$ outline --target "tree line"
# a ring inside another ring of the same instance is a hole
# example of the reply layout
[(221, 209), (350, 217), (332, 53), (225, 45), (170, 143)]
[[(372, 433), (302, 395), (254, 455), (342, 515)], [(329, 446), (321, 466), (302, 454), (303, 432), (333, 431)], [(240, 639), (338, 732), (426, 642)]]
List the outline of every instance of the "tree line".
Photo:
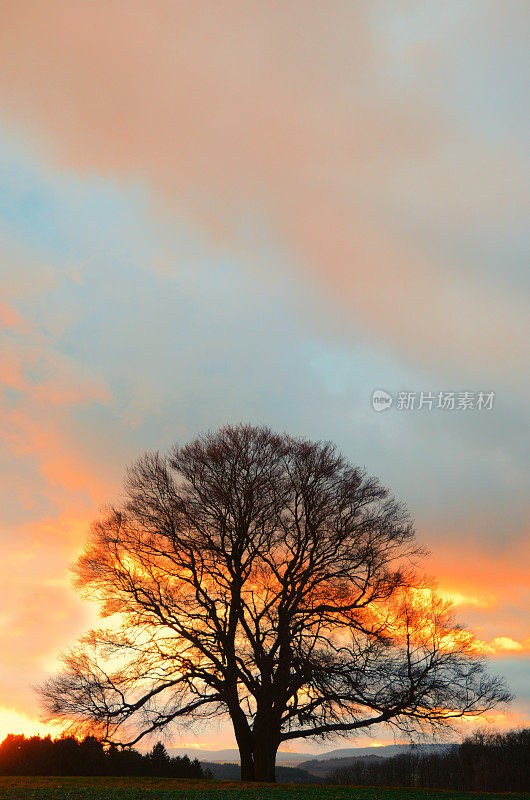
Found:
[(334, 771), (326, 777), (327, 782), (342, 785), (394, 786), (435, 788), (452, 790), (520, 792), (530, 790), (530, 728), (503, 733), (493, 732), (478, 732), (459, 745), (449, 746), (446, 751), (431, 753), (422, 752), (420, 748), (390, 758), (366, 759), (360, 758), (352, 764)]
[(197, 759), (192, 761), (187, 755), (171, 758), (162, 742), (158, 742), (150, 752), (143, 754), (132, 748), (120, 749), (116, 747), (104, 748), (102, 743), (94, 737), (89, 736), (80, 741), (72, 737), (63, 737), (57, 738), (34, 736), (27, 738), (23, 735), (9, 734), (0, 745), (0, 775), (86, 775), (109, 776), (135, 776), (189, 778), (205, 778), (210, 776)]

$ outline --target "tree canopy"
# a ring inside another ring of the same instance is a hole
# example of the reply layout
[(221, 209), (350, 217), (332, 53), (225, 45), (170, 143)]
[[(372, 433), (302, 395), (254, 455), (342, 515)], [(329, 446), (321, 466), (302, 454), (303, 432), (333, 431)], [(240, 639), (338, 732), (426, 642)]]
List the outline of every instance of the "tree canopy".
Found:
[(501, 679), (488, 676), (470, 635), (453, 621), (447, 603), (443, 603), (416, 574), (422, 555), (408, 513), (377, 480), (347, 462), (334, 446), (276, 434), (265, 428), (238, 424), (202, 436), (185, 446), (175, 446), (167, 455), (145, 454), (127, 473), (124, 498), (94, 523), (88, 543), (76, 566), (77, 585), (84, 595), (100, 602), (102, 617), (109, 617), (109, 626), (91, 632), (64, 659), (64, 670), (40, 688), (49, 720), (72, 723), (79, 732), (130, 745), (176, 721), (205, 720), (228, 714), (240, 749), (243, 779), (274, 780), (276, 751), (282, 743), (306, 737), (343, 735), (384, 722), (410, 732), (424, 726), (444, 727), (464, 715), (478, 715), (509, 698)]

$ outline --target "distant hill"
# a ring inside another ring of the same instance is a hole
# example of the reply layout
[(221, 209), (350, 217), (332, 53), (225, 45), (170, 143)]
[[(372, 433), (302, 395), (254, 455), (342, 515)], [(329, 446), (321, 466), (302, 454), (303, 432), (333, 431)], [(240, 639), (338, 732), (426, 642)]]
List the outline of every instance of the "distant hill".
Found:
[(360, 759), (375, 762), (403, 753), (410, 752), (412, 749), (426, 753), (442, 752), (454, 746), (453, 744), (441, 744), (405, 745), (401, 744), (378, 747), (352, 748), (332, 751), (312, 759), (299, 763), (301, 768), (318, 777), (323, 778), (331, 772), (338, 769), (349, 766)]
[(190, 758), (197, 758), (201, 761), (205, 761), (217, 763), (238, 763), (240, 759), (238, 749), (206, 750), (186, 747), (180, 748), (167, 747), (167, 752), (172, 756), (188, 754)]
[[(321, 778), (312, 774), (305, 770), (297, 768), (282, 766), (276, 766), (276, 779), (278, 783), (321, 783)], [(201, 765), (204, 770), (210, 770), (214, 778), (226, 780), (240, 780), (240, 765), (237, 763), (221, 763), (201, 761)]]
[[(308, 766), (314, 762), (328, 761), (333, 759), (353, 758), (369, 756), (374, 756), (386, 758), (409, 750), (413, 745), (407, 744), (398, 744), (379, 747), (356, 747), (337, 749), (319, 754), (296, 752), (287, 752), (279, 751), (277, 757), (277, 764), (292, 767), (298, 766), (309, 771)], [(240, 759), (238, 750), (233, 748), (218, 750), (210, 750), (190, 748), (173, 748), (167, 747), (167, 751), (172, 756), (182, 756), (186, 754), (192, 759), (197, 758), (200, 762), (239, 764)], [(427, 744), (414, 746), (431, 752), (451, 746), (446, 744)]]
[(325, 779), (330, 773), (342, 768), (350, 766), (354, 763), (360, 761), (373, 763), (384, 762), (387, 758), (375, 755), (364, 755), (366, 756), (349, 757), (337, 759), (332, 759), (314, 760), (303, 763), (308, 765), (304, 769), (312, 775), (321, 780)]
[(324, 753), (312, 756), (310, 760), (324, 760), (373, 755), (380, 757), (390, 757), (408, 751), (412, 748), (421, 749), (427, 752), (438, 752), (454, 745), (455, 743), (448, 744), (444, 743), (441, 744), (400, 744), (381, 746), (356, 747), (332, 750)]
[[(238, 749), (208, 750), (189, 748), (172, 748), (168, 747), (167, 750), (171, 756), (182, 756), (186, 754), (192, 759), (197, 758), (200, 762), (223, 763), (234, 763), (239, 764), (240, 758)], [(300, 762), (320, 756), (316, 756), (312, 753), (286, 752), (278, 752), (277, 764), (289, 766), (297, 766)]]

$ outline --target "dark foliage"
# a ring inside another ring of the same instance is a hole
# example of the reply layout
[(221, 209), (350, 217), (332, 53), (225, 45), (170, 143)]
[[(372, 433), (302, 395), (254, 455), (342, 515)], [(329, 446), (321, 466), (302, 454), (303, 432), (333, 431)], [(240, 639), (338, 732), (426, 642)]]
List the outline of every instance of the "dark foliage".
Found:
[(341, 785), (408, 786), (454, 790), (521, 792), (530, 790), (530, 728), (509, 732), (505, 734), (480, 732), (443, 752), (427, 753), (418, 748), (417, 752), (413, 751), (388, 758), (358, 758), (355, 763), (332, 772), (327, 778), (328, 782)]
[(0, 746), (0, 775), (68, 775), (135, 776), (189, 778), (209, 778), (209, 773), (202, 768), (198, 760), (191, 761), (187, 755), (180, 757), (170, 757), (161, 741), (156, 744), (150, 753), (142, 754), (133, 748), (121, 749), (114, 747), (105, 749), (100, 741), (93, 737), (86, 737), (82, 742), (72, 737), (63, 737), (52, 740), (50, 736), (43, 738), (36, 736), (27, 738), (23, 735), (8, 734)]

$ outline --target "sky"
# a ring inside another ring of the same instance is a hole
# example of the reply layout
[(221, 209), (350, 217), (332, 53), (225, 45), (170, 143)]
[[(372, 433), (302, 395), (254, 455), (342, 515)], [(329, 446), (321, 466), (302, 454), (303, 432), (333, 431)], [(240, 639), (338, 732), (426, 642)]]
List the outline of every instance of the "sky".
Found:
[[(0, 515), (2, 604), (0, 611), (0, 732), (45, 732), (33, 687), (57, 667), (57, 659), (94, 620), (94, 609), (75, 595), (68, 572), (100, 507), (120, 495), (124, 469), (143, 452), (187, 442), (202, 431), (242, 420), (337, 445), (350, 460), (380, 478), (412, 511), (419, 539), (432, 553), (425, 565), (489, 654), (491, 672), (504, 675), (516, 697), (510, 708), (489, 714), (489, 724), (505, 728), (530, 723), (529, 537), (528, 224), (528, 5), (523, 2), (284, 0), (265, 3), (162, 0), (8, 0), (0, 5)], [(176, 733), (172, 744), (214, 748), (234, 745), (228, 726)], [(381, 388), (394, 399), (386, 411), (374, 411), (371, 394)], [(439, 393), (455, 392), (455, 408), (438, 409)], [(392, 741), (391, 734), (378, 731), (372, 743)]]

